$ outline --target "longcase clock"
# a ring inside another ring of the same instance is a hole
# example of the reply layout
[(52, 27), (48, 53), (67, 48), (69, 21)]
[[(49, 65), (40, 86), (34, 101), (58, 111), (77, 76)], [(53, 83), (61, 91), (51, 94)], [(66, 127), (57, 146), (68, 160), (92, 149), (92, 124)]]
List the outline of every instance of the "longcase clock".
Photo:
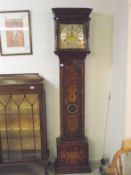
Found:
[(57, 158), (55, 164), (56, 173), (79, 173), (90, 172), (89, 158), (88, 151), (89, 150), (88, 145), (87, 137), (85, 137), (84, 130), (85, 121), (84, 110), (84, 93), (85, 73), (84, 68), (86, 55), (90, 53), (89, 48), (88, 42), (89, 38), (89, 24), (90, 18), (89, 16), (92, 10), (88, 8), (53, 8), (52, 10), (54, 15), (55, 27), (55, 53), (58, 55), (60, 64), (60, 108), (61, 134), (59, 138), (57, 138)]

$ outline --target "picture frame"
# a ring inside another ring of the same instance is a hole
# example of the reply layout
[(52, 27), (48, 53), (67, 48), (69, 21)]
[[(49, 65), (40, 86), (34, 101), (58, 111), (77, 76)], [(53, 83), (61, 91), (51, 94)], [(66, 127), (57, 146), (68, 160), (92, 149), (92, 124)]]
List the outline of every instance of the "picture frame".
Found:
[(30, 11), (28, 10), (22, 10), (18, 11), (0, 11), (0, 36), (1, 54), (2, 56), (17, 55), (25, 55), (32, 54), (32, 43), (31, 28)]

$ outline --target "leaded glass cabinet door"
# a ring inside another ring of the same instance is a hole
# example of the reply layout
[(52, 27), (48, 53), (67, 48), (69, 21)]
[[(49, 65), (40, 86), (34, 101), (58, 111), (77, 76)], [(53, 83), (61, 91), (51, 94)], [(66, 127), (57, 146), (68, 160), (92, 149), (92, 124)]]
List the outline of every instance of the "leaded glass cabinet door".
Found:
[(30, 74), (26, 75), (17, 75), (3, 76), (2, 83), (0, 86), (0, 134), (1, 142), (0, 140), (1, 148), (1, 163), (8, 163), (16, 161), (22, 161), (33, 160), (38, 161), (42, 160), (45, 162), (47, 161), (48, 153), (47, 147), (46, 128), (45, 103), (43, 83), (43, 79), (36, 74)]

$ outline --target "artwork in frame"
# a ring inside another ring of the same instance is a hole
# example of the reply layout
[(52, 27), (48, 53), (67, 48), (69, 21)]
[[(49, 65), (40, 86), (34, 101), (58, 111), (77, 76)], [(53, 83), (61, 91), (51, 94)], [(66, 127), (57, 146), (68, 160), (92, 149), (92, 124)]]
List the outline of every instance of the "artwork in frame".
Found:
[(22, 10), (20, 11), (0, 11), (0, 32), (1, 50), (1, 54), (2, 56), (15, 55), (23, 55), (32, 54), (32, 45), (31, 28), (30, 11), (28, 10)]

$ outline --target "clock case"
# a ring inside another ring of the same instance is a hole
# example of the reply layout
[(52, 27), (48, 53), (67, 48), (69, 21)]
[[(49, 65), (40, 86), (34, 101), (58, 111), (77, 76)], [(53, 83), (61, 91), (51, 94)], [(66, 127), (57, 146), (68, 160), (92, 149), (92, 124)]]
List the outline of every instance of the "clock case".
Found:
[[(83, 52), (90, 53), (89, 48), (89, 23), (90, 19), (89, 14), (91, 13), (92, 9), (86, 8), (53, 8), (52, 10), (54, 14), (55, 26), (55, 53), (57, 54), (59, 52)], [(85, 47), (81, 49), (77, 48), (69, 48), (63, 49), (61, 48), (59, 43), (60, 37), (60, 25), (62, 24), (82, 24), (84, 29), (85, 40), (86, 42)]]
[(89, 15), (93, 9), (85, 8), (55, 8), (51, 10), (53, 10), (55, 23), (55, 34), (56, 42), (55, 53), (58, 55), (60, 64), (60, 118), (61, 126), (60, 137), (57, 138), (57, 158), (55, 164), (55, 169), (57, 174), (80, 173), (85, 173), (91, 171), (89, 161), (89, 149), (88, 140), (85, 136), (85, 114), (84, 116), (85, 108), (85, 58), (90, 52), (88, 47), (83, 49), (60, 49), (58, 44), (59, 36), (59, 32), (58, 28), (60, 23), (75, 24), (81, 23), (85, 26), (85, 30), (87, 35), (87, 39), (88, 41), (89, 29), (89, 22), (90, 20)]

